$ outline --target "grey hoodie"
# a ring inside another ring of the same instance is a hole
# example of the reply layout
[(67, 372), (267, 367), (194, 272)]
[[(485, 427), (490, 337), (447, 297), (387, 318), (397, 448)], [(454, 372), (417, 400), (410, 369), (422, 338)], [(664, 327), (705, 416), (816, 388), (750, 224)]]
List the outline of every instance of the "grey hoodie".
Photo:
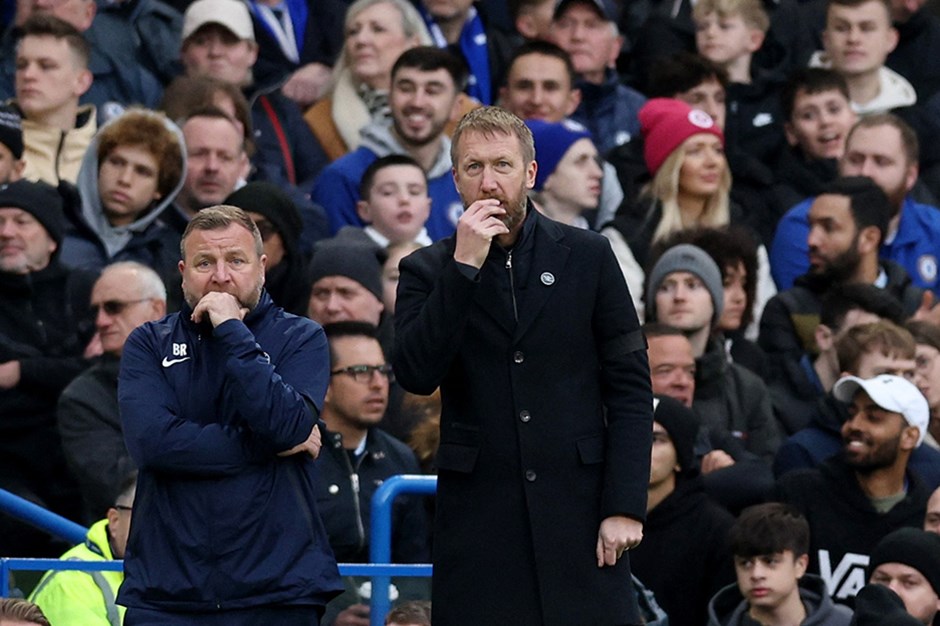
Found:
[[(113, 257), (127, 245), (135, 233), (141, 233), (149, 227), (171, 203), (183, 186), (186, 170), (186, 151), (184, 139), (181, 130), (173, 122), (166, 120), (164, 125), (178, 137), (181, 154), (183, 160), (180, 179), (172, 191), (164, 196), (148, 211), (143, 214), (135, 221), (128, 225), (116, 227), (110, 225), (104, 213), (98, 189), (98, 134), (92, 141), (84, 156), (76, 182), (81, 202), (81, 220), (94, 231), (106, 250), (108, 258)], [(104, 128), (115, 121), (111, 120)]]
[[(364, 127), (360, 132), (362, 138), (361, 145), (372, 151), (381, 158), (390, 154), (408, 154), (407, 150), (402, 147), (391, 131), (390, 122), (373, 122)], [(440, 150), (427, 174), (428, 179), (433, 179), (450, 174), (452, 167), (450, 156), (451, 141), (445, 134), (441, 139), (441, 145)]]
[[(853, 614), (847, 607), (834, 604), (829, 597), (823, 580), (818, 576), (806, 573), (799, 581), (799, 593), (807, 613), (806, 618), (800, 626), (849, 626)], [(746, 616), (749, 606), (735, 583), (722, 588), (711, 600), (708, 607), (708, 626), (745, 626), (757, 623)]]

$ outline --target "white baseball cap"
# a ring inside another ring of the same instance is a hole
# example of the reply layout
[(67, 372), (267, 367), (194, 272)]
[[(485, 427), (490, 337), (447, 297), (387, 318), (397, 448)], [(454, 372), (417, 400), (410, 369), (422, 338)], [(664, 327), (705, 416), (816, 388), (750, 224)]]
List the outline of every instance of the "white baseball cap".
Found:
[(864, 390), (877, 405), (888, 411), (901, 414), (910, 426), (918, 428), (920, 435), (917, 443), (918, 447), (925, 438), (930, 417), (927, 400), (914, 384), (899, 376), (883, 374), (867, 380), (852, 376), (841, 378), (833, 388), (833, 393), (837, 400), (850, 403), (859, 389)]
[(205, 24), (216, 23), (226, 28), (242, 40), (255, 41), (254, 31), (248, 6), (240, 0), (196, 0), (186, 9), (183, 20), (182, 37), (183, 42)]

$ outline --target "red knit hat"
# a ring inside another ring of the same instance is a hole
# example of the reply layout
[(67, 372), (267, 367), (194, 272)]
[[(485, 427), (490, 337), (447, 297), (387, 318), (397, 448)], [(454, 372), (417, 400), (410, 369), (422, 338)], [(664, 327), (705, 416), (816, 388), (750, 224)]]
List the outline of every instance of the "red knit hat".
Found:
[(654, 176), (668, 156), (686, 140), (693, 135), (703, 133), (712, 134), (719, 138), (724, 146), (724, 137), (721, 130), (706, 112), (691, 107), (686, 103), (679, 100), (667, 98), (655, 98), (648, 101), (640, 110), (638, 115), (644, 140), (644, 157), (650, 174)]

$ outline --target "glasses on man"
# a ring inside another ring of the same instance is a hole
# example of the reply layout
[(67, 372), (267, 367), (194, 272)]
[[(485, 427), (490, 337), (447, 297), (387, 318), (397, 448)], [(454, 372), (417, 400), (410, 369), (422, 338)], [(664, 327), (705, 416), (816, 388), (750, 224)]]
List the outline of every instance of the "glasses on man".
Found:
[(113, 508), (120, 511), (126, 511), (130, 512), (134, 509), (132, 508), (134, 507), (123, 505), (116, 504), (111, 507)]
[(383, 364), (381, 365), (354, 365), (330, 371), (331, 376), (336, 375), (344, 374), (352, 377), (356, 382), (365, 384), (371, 382), (375, 374), (385, 377), (391, 382), (394, 378), (391, 364)]
[(110, 300), (97, 304), (92, 304), (90, 307), (92, 313), (97, 316), (100, 310), (103, 310), (107, 315), (112, 316), (118, 315), (124, 312), (129, 306), (149, 300), (149, 298), (141, 298), (143, 299), (129, 300), (125, 301), (117, 300)]

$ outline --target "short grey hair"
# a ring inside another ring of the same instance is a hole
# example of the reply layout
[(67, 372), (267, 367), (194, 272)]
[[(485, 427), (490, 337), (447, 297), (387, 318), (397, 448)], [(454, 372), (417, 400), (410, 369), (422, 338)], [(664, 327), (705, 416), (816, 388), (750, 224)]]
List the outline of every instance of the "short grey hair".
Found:
[(99, 281), (111, 272), (121, 271), (125, 270), (134, 272), (138, 281), (137, 286), (139, 290), (139, 297), (149, 299), (154, 299), (166, 302), (167, 296), (167, 292), (165, 284), (155, 270), (148, 266), (135, 261), (120, 261), (108, 265), (104, 269), (98, 279)]

